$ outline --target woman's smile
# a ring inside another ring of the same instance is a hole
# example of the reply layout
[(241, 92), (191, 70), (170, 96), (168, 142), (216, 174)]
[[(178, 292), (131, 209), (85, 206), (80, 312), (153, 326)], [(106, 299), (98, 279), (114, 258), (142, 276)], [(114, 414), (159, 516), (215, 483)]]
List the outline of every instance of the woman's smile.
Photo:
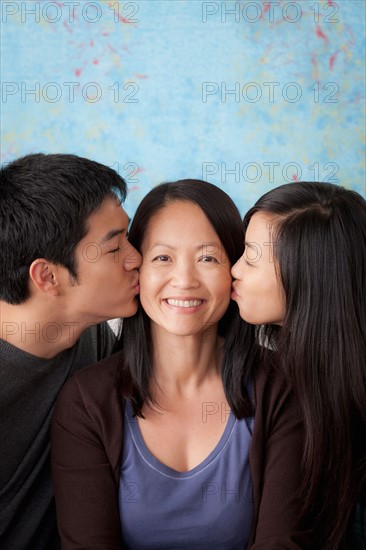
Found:
[(195, 204), (184, 201), (176, 201), (167, 205), (156, 213), (150, 220), (142, 246), (143, 262), (140, 272), (140, 282), (141, 288), (140, 297), (142, 306), (156, 327), (160, 327), (167, 333), (183, 335), (201, 334), (209, 326), (216, 325), (224, 314), (229, 304), (231, 284), (230, 262), (214, 229), (201, 209)]

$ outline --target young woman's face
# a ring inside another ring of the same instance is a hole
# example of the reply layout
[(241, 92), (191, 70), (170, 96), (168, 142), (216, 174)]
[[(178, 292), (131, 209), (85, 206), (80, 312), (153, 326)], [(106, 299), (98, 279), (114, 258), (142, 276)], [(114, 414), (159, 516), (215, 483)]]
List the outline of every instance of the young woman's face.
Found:
[(257, 212), (251, 217), (246, 233), (244, 254), (232, 268), (232, 275), (234, 279), (232, 297), (238, 304), (240, 315), (245, 321), (254, 324), (282, 324), (285, 312), (285, 304), (282, 286), (276, 272), (273, 251), (274, 244), (271, 237), (270, 224), (273, 218), (269, 213)]
[(230, 302), (231, 282), (230, 263), (225, 251), (215, 231), (201, 209), (193, 203), (185, 201), (178, 201), (169, 204), (157, 212), (151, 219), (148, 225), (142, 247), (143, 261), (140, 271), (140, 298), (142, 306), (154, 324), (169, 333), (180, 335), (192, 335), (215, 329), (217, 323), (223, 316)]

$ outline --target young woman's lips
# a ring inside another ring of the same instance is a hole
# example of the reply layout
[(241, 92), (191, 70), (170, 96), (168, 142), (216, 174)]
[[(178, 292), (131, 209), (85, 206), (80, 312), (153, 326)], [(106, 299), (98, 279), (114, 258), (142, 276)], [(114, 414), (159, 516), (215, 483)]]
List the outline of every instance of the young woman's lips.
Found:
[(234, 285), (232, 285), (232, 287), (231, 298), (235, 300), (238, 295), (235, 289)]

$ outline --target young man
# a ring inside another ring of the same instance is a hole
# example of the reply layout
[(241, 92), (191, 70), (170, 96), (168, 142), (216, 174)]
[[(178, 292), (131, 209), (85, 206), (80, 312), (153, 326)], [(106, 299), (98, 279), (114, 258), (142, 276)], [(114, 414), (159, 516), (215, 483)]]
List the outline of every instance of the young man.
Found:
[(73, 372), (108, 355), (112, 349), (114, 337), (105, 321), (112, 318), (132, 316), (137, 309), (139, 254), (127, 241), (128, 217), (120, 205), (126, 195), (126, 183), (115, 171), (98, 163), (72, 155), (50, 154), (34, 154), (18, 159), (1, 169), (0, 198), (0, 426), (1, 447), (0, 490), (0, 547), (4, 550), (55, 550), (59, 548), (49, 464), (49, 428), (54, 402), (61, 387)]

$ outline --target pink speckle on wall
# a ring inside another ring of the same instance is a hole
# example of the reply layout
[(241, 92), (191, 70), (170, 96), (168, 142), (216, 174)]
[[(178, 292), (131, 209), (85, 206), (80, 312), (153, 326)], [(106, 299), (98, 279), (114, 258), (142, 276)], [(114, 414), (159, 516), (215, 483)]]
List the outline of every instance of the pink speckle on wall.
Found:
[(319, 25), (317, 25), (316, 30), (316, 35), (320, 38), (321, 38), (326, 41), (328, 41), (328, 39), (327, 37), (323, 32)]
[(339, 51), (336, 52), (330, 57), (329, 62), (329, 67), (332, 71), (333, 70), (336, 59), (338, 55)]

